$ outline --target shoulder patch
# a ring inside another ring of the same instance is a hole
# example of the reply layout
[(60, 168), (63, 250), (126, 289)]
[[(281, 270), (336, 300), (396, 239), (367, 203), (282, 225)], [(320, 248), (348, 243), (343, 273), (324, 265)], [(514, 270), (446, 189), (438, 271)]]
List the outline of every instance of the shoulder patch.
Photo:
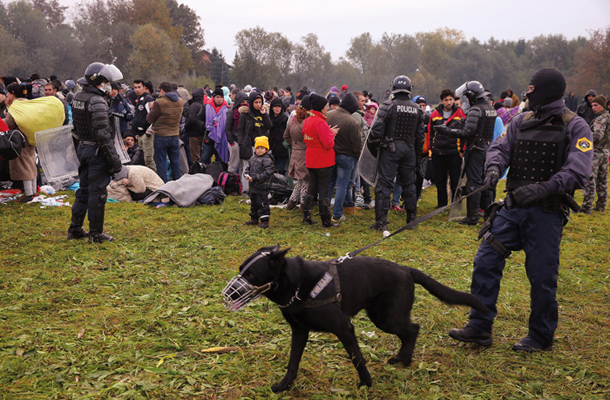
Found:
[(581, 151), (583, 152), (587, 152), (593, 150), (593, 144), (589, 139), (585, 138), (580, 138), (577, 142), (576, 144), (576, 148)]

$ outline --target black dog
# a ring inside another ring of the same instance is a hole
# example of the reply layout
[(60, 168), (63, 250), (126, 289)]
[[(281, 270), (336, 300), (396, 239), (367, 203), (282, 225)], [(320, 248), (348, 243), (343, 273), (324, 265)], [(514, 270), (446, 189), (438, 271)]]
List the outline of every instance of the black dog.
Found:
[(436, 281), (420, 271), (378, 258), (358, 257), (323, 262), (305, 261), (301, 257), (285, 258), (288, 249), (281, 250), (278, 246), (261, 248), (240, 266), (240, 274), (231, 280), (223, 292), (226, 306), (236, 311), (263, 294), (279, 306), (283, 315), (292, 328), (292, 346), (286, 376), (271, 389), (276, 393), (288, 389), (296, 377), (301, 357), (310, 331), (333, 332), (343, 344), (359, 374), (359, 386), (371, 386), (372, 382), (359, 347), (350, 318), (364, 308), (374, 324), (383, 331), (397, 335), (403, 343), (398, 353), (387, 362), (410, 364), (420, 325), (411, 322), (410, 314), (414, 299), (414, 283), (418, 283), (439, 299), (450, 304), (466, 305), (484, 312), (488, 311), (484, 304), (473, 295), (452, 289)]

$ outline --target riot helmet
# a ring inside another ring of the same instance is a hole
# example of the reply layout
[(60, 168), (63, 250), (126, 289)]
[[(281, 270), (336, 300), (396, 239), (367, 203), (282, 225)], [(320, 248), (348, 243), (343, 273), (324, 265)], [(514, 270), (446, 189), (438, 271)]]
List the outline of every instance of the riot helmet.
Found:
[(405, 93), (410, 94), (412, 89), (412, 85), (411, 81), (408, 77), (404, 75), (400, 75), (395, 78), (392, 84), (391, 91), (392, 94), (401, 93)]
[(80, 83), (84, 80), (86, 84), (89, 84), (96, 87), (104, 83), (104, 81), (110, 82), (122, 80), (123, 76), (119, 69), (115, 66), (111, 64), (105, 64), (98, 62), (94, 62), (87, 67), (83, 78), (79, 79)]
[(485, 97), (487, 92), (485, 90), (483, 86), (480, 82), (476, 81), (467, 81), (455, 91), (456, 96), (460, 97), (465, 96), (468, 100), (468, 101), (472, 106), (477, 99)]

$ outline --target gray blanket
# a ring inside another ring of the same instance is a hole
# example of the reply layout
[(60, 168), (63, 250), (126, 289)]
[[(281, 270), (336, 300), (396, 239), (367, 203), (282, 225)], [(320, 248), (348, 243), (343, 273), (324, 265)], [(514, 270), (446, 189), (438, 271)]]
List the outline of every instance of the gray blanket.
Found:
[(214, 180), (211, 175), (203, 174), (187, 174), (175, 181), (169, 181), (144, 199), (143, 204), (148, 204), (154, 202), (159, 202), (164, 198), (170, 198), (176, 204), (181, 207), (189, 207), (195, 205), (200, 196), (214, 185)]

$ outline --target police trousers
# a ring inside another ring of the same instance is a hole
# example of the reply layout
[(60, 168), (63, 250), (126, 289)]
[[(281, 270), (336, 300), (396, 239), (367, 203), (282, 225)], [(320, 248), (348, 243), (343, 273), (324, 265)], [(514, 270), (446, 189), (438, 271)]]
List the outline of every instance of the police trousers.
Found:
[(416, 164), (415, 148), (402, 140), (395, 140), (395, 151), (391, 152), (385, 149), (381, 150), (377, 167), (377, 179), (375, 187), (376, 200), (381, 197), (383, 200), (383, 210), (386, 215), (390, 207), (390, 200), (394, 185), (394, 181), (396, 178), (396, 183), (402, 187), (402, 196), (404, 200), (404, 207), (408, 213), (416, 213), (417, 199), (415, 186), (416, 176), (415, 172)]
[[(529, 319), (529, 334), (543, 346), (552, 344), (558, 321), (558, 306), (556, 295), (558, 276), (560, 245), (564, 223), (564, 214), (559, 212), (555, 213), (544, 212), (541, 206), (533, 206), (526, 209), (516, 206), (510, 209), (502, 208), (495, 217), (490, 230), (495, 238), (507, 248), (512, 251), (524, 250), (526, 257), (525, 266), (527, 276), (531, 286), (530, 291), (531, 312)], [(482, 332), (491, 332), (493, 321), (497, 314), (496, 304), (506, 260), (487, 242), (483, 241), (475, 257), (471, 288), (471, 293), (479, 298), (491, 311), (487, 314), (471, 309), (469, 325)]]
[(105, 207), (107, 196), (107, 188), (111, 179), (110, 167), (101, 151), (98, 151), (98, 146), (80, 144), (77, 149), (77, 155), (80, 163), (79, 170), (80, 187), (75, 194), (75, 199), (72, 209), (72, 219), (70, 229), (76, 229), (82, 227), (86, 215), (88, 214), (90, 233), (103, 233), (103, 228)]

